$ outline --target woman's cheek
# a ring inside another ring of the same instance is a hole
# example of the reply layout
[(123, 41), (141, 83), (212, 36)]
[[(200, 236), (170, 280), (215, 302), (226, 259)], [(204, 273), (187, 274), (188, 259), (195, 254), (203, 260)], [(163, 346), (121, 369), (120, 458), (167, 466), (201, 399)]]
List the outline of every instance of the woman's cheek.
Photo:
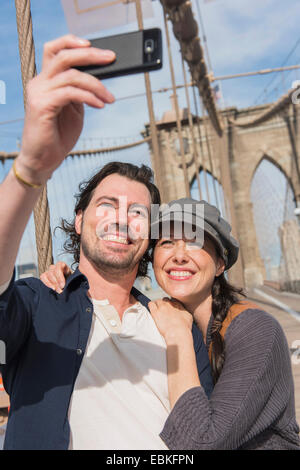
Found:
[(153, 267), (156, 280), (160, 286), (163, 286), (165, 283), (164, 276), (165, 278), (166, 274), (157, 264), (153, 263)]
[(163, 265), (163, 255), (158, 248), (155, 248), (153, 258), (153, 267), (154, 271), (157, 271), (157, 274), (162, 267)]

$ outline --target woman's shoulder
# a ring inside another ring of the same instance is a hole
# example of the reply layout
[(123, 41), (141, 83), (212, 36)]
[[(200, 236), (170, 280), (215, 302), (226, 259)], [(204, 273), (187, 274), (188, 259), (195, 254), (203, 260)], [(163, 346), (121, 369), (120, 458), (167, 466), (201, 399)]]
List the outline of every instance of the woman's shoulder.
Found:
[(231, 307), (222, 326), (222, 334), (224, 338), (226, 333), (240, 332), (245, 331), (249, 333), (259, 332), (260, 334), (264, 333), (268, 336), (272, 335), (276, 332), (282, 335), (283, 331), (281, 326), (277, 319), (272, 315), (256, 304), (246, 299), (245, 299)]
[(285, 381), (290, 384), (291, 375), (290, 352), (287, 339), (280, 323), (274, 316), (260, 307), (254, 304), (248, 304), (245, 302), (244, 309), (239, 308), (239, 313), (235, 316), (231, 314), (232, 320), (228, 324), (224, 337), (225, 343), (225, 362), (228, 368), (238, 360), (246, 370), (258, 370), (262, 373), (268, 369), (268, 376), (278, 379), (278, 374), (281, 374)]
[(243, 313), (247, 311), (259, 311), (264, 313), (268, 313), (263, 310), (256, 304), (247, 299), (243, 299), (237, 303), (233, 304), (230, 308), (223, 323), (223, 325), (229, 325), (236, 318)]
[(280, 324), (276, 318), (258, 305), (246, 299), (234, 305), (230, 309), (223, 323), (221, 333), (224, 338), (228, 339), (233, 336), (240, 335), (252, 336), (254, 335), (265, 336), (265, 338), (273, 338), (277, 337), (281, 338), (285, 338), (283, 330)]

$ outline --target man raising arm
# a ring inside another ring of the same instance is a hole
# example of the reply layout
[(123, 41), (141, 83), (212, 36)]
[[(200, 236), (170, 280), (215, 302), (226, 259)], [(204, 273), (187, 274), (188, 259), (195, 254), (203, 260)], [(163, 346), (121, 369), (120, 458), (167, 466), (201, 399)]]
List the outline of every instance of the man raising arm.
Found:
[(0, 211), (0, 257), (1, 261), (0, 272), (0, 287), (11, 279), (21, 238), (33, 208), (41, 192), (41, 188), (51, 176), (53, 172), (62, 162), (76, 143), (82, 130), (84, 113), (83, 104), (89, 105), (95, 108), (103, 108), (106, 103), (112, 103), (114, 99), (113, 95), (107, 90), (99, 80), (92, 76), (74, 69), (73, 66), (93, 64), (105, 64), (114, 60), (115, 54), (111, 51), (105, 51), (90, 47), (90, 42), (71, 35), (68, 35), (45, 44), (41, 73), (30, 82), (27, 89), (27, 103), (21, 151), (6, 179), (0, 186), (0, 198), (1, 202)]
[[(166, 449), (159, 435), (169, 412), (166, 365), (166, 346), (147, 308), (148, 299), (132, 287), (137, 276), (145, 276), (150, 258), (148, 233), (151, 204), (160, 204), (159, 192), (152, 181), (153, 175), (150, 168), (117, 162), (108, 163), (82, 186), (76, 203), (74, 220), (63, 225), (69, 237), (67, 241), (78, 268), (68, 279), (65, 287), (59, 295), (35, 278), (22, 279), (3, 287), (11, 275), (20, 239), (31, 211), (40, 193), (39, 185), (46, 182), (77, 141), (83, 125), (83, 102), (99, 109), (114, 98), (96, 78), (72, 69), (76, 65), (110, 62), (115, 56), (108, 52), (95, 50), (68, 35), (45, 46), (42, 72), (29, 85), (24, 133), (21, 151), (15, 166), (1, 186), (0, 196), (6, 210), (1, 209), (0, 253), (2, 260), (0, 276), (0, 339), (7, 344), (7, 364), (2, 367), (5, 388), (10, 396), (11, 404), (4, 449)], [(207, 352), (200, 332), (195, 328), (195, 346), (200, 382), (209, 395), (212, 385)]]

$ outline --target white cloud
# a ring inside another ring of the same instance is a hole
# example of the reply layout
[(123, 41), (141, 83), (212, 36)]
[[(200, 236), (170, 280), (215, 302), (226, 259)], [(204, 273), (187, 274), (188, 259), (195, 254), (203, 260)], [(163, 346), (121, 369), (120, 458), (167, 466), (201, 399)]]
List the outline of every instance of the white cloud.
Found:
[[(296, 41), (298, 32), (298, 21), (300, 10), (300, 3), (296, 0), (288, 0), (281, 2), (273, 0), (216, 0), (214, 2), (201, 4), (211, 58), (216, 75), (257, 69), (280, 64)], [(149, 120), (146, 97), (120, 101), (102, 111), (87, 110), (83, 135), (92, 136), (137, 136)], [(36, 59), (39, 69), (42, 55), (42, 49), (44, 42), (67, 32), (65, 20), (59, 0), (52, 4), (45, 3), (41, 9), (39, 0), (31, 0), (36, 51)], [(223, 89), (227, 105), (249, 106), (257, 96), (270, 76), (248, 79), (242, 79), (223, 82)], [(9, 34), (12, 40), (8, 41), (9, 57), (4, 64), (6, 68), (5, 75), (12, 77), (14, 83), (21, 87), (14, 7), (6, 5), (7, 15), (1, 25), (2, 30)], [(145, 92), (144, 77), (138, 75), (106, 81), (106, 84), (116, 97), (125, 96)], [(150, 75), (153, 90), (171, 85), (166, 44), (164, 50), (164, 67), (162, 71), (154, 72)], [(171, 23), (169, 26), (177, 85), (183, 83), (178, 42), (173, 38)], [(169, 99), (171, 92), (153, 95), (154, 108), (156, 117), (160, 119), (164, 111), (171, 107)], [(19, 98), (14, 102), (10, 101), (10, 109), (5, 109), (5, 120), (23, 115), (23, 101)], [(145, 27), (160, 26), (163, 30), (162, 8), (160, 2), (153, 2), (153, 7), (156, 15), (153, 19), (145, 21)], [(178, 91), (181, 106), (185, 106), (184, 93)], [(1, 46), (0, 52), (6, 58), (4, 45)], [(197, 20), (197, 8), (193, 3), (193, 10)], [(11, 145), (11, 140), (4, 143)]]
[[(288, 0), (281, 2), (274, 0), (218, 0), (202, 6), (202, 13), (205, 25), (210, 55), (215, 76), (242, 72), (259, 70), (264, 68), (280, 66), (299, 38), (298, 20), (300, 13), (300, 3), (296, 0)], [(270, 81), (274, 75), (258, 76), (249, 79), (245, 78), (223, 81), (223, 88), (227, 104), (235, 105), (240, 107), (252, 105), (258, 96)], [(275, 100), (283, 91), (280, 83), (282, 75), (276, 74), (276, 80), (279, 85), (278, 95), (274, 94), (268, 98)], [(300, 55), (300, 46), (291, 58), (289, 63), (298, 63)], [(290, 85), (288, 80), (285, 85), (287, 89)], [(197, 11), (195, 4), (193, 11)], [(284, 76), (291, 77), (290, 73)]]
[(250, 63), (251, 65), (258, 62), (262, 59), (275, 58), (280, 62), (280, 57), (283, 51), (288, 52), (293, 45), (297, 38), (296, 34), (298, 30), (298, 20), (300, 12), (300, 3), (294, 0), (288, 0), (284, 2), (279, 2), (275, 0), (267, 0), (263, 2), (258, 0), (233, 0), (217, 1), (209, 7), (203, 8), (203, 13), (212, 61), (216, 69), (220, 70), (224, 68), (232, 70), (236, 66), (242, 67)]

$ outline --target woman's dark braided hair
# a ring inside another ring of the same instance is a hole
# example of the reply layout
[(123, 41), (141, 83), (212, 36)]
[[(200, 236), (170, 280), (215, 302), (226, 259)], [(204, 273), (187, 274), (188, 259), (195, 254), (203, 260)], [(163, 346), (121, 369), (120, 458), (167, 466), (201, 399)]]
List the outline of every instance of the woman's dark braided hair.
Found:
[(221, 373), (224, 364), (225, 356), (225, 346), (224, 341), (220, 333), (221, 328), (231, 306), (241, 301), (240, 296), (245, 296), (243, 289), (232, 286), (227, 280), (223, 272), (221, 275), (215, 278), (212, 288), (212, 309), (213, 321), (211, 329), (211, 367), (214, 384), (216, 383)]

